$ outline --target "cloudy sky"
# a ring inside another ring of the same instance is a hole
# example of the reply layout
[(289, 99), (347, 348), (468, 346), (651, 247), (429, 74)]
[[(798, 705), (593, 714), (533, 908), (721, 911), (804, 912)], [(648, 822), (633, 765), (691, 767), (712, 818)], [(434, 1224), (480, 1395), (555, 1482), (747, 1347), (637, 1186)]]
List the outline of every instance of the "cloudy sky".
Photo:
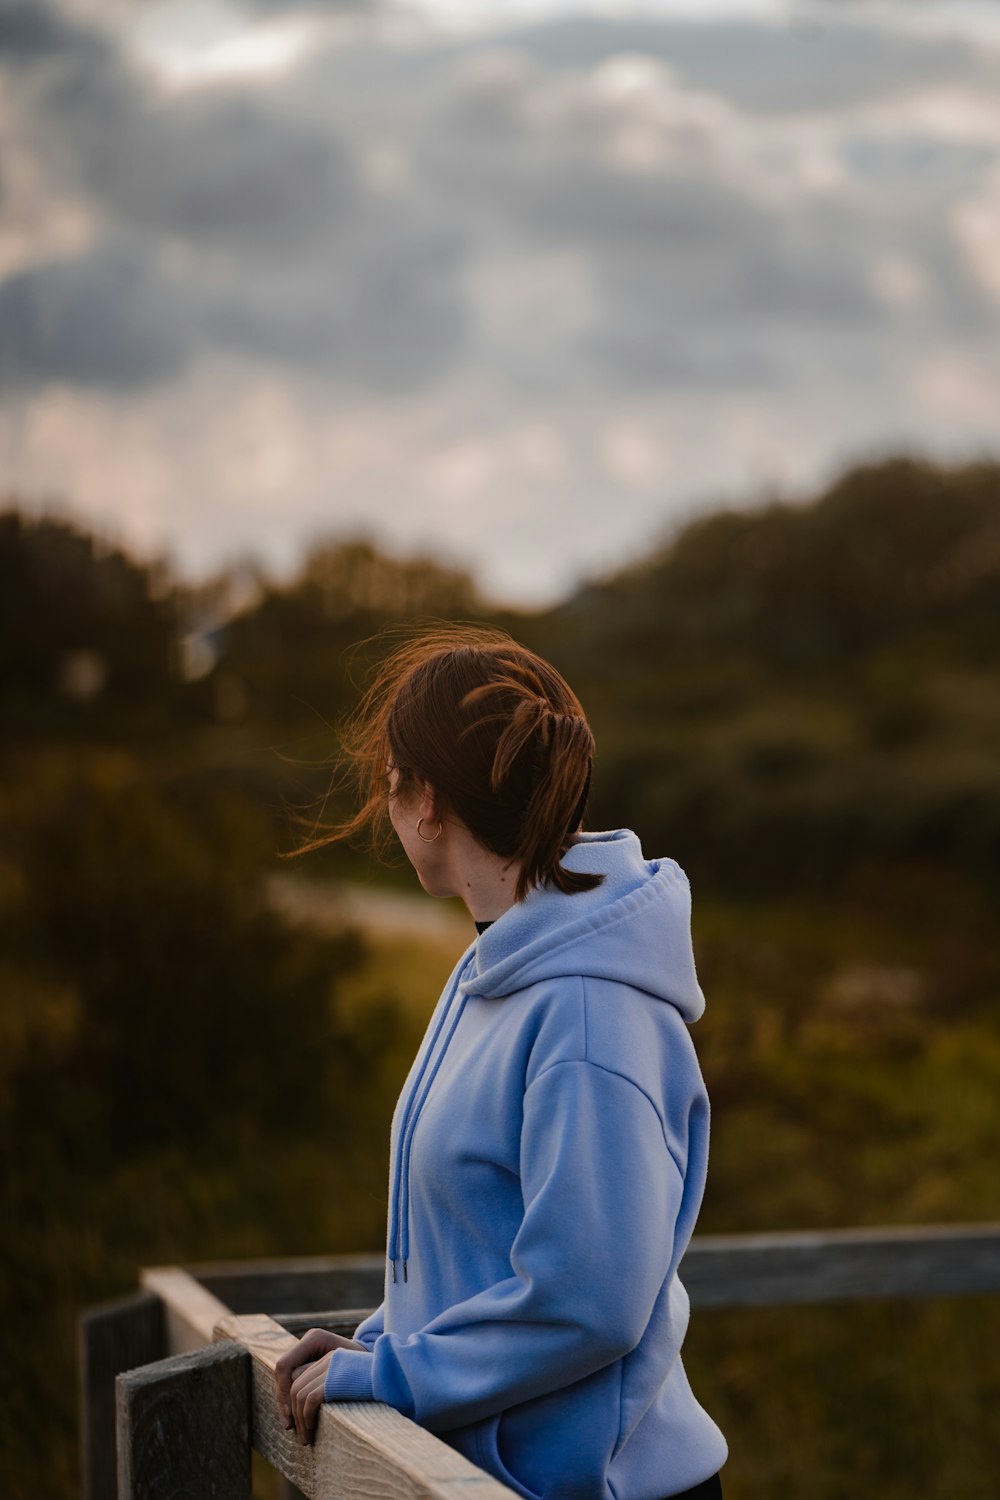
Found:
[(0, 480), (30, 508), (67, 511), (196, 577), (249, 553), (287, 574), (313, 537), (368, 532), (401, 553), (415, 548), (471, 566), (488, 592), (517, 602), (543, 602), (631, 557), (700, 508), (803, 493), (854, 459), (903, 449), (947, 456), (1000, 452), (1000, 2), (839, 0), (649, 0), (637, 7), (536, 0), (175, 1), (0, 0)]

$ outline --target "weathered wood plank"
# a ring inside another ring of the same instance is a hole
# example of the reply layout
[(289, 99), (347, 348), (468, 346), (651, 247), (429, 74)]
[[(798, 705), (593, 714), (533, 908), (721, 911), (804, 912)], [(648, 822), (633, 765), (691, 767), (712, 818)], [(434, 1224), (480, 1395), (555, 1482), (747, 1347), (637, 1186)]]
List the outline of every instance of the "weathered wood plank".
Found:
[(117, 1404), (118, 1500), (208, 1500), (249, 1500), (251, 1485), (249, 1422), (250, 1359), (243, 1347), (230, 1342), (222, 1342), (118, 1375), (116, 1383)]
[(307, 1313), (316, 1308), (375, 1307), (383, 1300), (386, 1261), (382, 1255), (363, 1254), (245, 1262), (210, 1262), (186, 1266), (189, 1273), (236, 1314), (257, 1313)]
[(212, 1342), (214, 1325), (232, 1310), (210, 1292), (187, 1270), (177, 1267), (155, 1267), (142, 1269), (140, 1280), (143, 1287), (161, 1298), (165, 1315), (167, 1353), (172, 1355), (192, 1351)]
[(512, 1491), (463, 1458), (449, 1446), (388, 1407), (377, 1403), (332, 1403), (321, 1407), (314, 1444), (305, 1447), (280, 1425), (277, 1411), (275, 1371), (276, 1360), (293, 1342), (292, 1336), (266, 1315), (224, 1318), (216, 1329), (216, 1337), (238, 1341), (251, 1355), (251, 1435), (254, 1448), (310, 1500), (456, 1500), (471, 1493), (479, 1500), (509, 1500)]
[(682, 1261), (680, 1275), (694, 1306), (717, 1308), (812, 1303), (860, 1299), (971, 1294), (1000, 1291), (1000, 1224), (976, 1224), (695, 1237)]
[[(866, 1297), (956, 1294), (1000, 1290), (1000, 1224), (975, 1224), (694, 1237), (682, 1264), (681, 1275), (696, 1306), (726, 1306)], [(317, 1323), (329, 1314), (311, 1310), (375, 1306), (382, 1298), (384, 1265), (380, 1256), (343, 1256), (251, 1263), (214, 1263), (189, 1268), (191, 1274), (234, 1312), (268, 1312), (283, 1319), (298, 1313)]]
[(312, 1327), (320, 1328), (348, 1337), (353, 1337), (354, 1330), (367, 1318), (373, 1309), (369, 1308), (339, 1309), (302, 1313), (278, 1314), (273, 1318), (287, 1331), (299, 1339)]
[(78, 1356), (82, 1484), (83, 1500), (117, 1500), (117, 1473), (115, 1455), (116, 1407), (115, 1377), (123, 1371), (154, 1361), (166, 1353), (163, 1305), (153, 1292), (141, 1292), (85, 1310), (78, 1319)]

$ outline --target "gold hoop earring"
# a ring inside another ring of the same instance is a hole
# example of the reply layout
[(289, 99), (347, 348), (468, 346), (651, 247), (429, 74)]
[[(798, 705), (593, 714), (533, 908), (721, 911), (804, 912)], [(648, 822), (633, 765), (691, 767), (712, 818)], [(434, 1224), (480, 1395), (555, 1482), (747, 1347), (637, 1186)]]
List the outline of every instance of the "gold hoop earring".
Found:
[(421, 833), (421, 826), (424, 820), (422, 816), (418, 821), (416, 828), (417, 835), (423, 842), (428, 843), (435, 842), (440, 836), (443, 830), (443, 824), (439, 819), (439, 825), (437, 833), (432, 837), (428, 838)]

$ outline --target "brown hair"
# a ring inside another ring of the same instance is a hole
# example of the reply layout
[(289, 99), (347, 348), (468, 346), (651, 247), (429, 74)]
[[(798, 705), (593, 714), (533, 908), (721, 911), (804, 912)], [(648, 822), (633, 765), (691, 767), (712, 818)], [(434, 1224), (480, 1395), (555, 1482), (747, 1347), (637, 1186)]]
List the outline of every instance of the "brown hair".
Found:
[(593, 889), (603, 876), (565, 870), (560, 863), (583, 819), (595, 742), (579, 700), (555, 668), (501, 630), (482, 626), (440, 625), (407, 639), (379, 663), (371, 684), (348, 721), (343, 740), (343, 756), (355, 779), (361, 805), (355, 815), (291, 852), (293, 856), (364, 832), (381, 851), (389, 834), (387, 768), (392, 763), (399, 772), (395, 795), (405, 798), (420, 778), (429, 782), (444, 805), (484, 847), (520, 865), (514, 898), (520, 901), (532, 886), (548, 881), (565, 894)]

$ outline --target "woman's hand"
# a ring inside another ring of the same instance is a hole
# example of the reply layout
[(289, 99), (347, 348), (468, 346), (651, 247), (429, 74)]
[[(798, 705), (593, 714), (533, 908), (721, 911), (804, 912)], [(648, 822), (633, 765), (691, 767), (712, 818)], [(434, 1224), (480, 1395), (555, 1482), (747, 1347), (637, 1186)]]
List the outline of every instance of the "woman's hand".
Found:
[(308, 1331), (276, 1364), (277, 1394), (280, 1421), (286, 1430), (295, 1426), (301, 1444), (308, 1444), (312, 1441), (320, 1407), (324, 1399), (324, 1387), (331, 1353), (339, 1347), (369, 1352), (365, 1345), (325, 1330), (315, 1328)]

